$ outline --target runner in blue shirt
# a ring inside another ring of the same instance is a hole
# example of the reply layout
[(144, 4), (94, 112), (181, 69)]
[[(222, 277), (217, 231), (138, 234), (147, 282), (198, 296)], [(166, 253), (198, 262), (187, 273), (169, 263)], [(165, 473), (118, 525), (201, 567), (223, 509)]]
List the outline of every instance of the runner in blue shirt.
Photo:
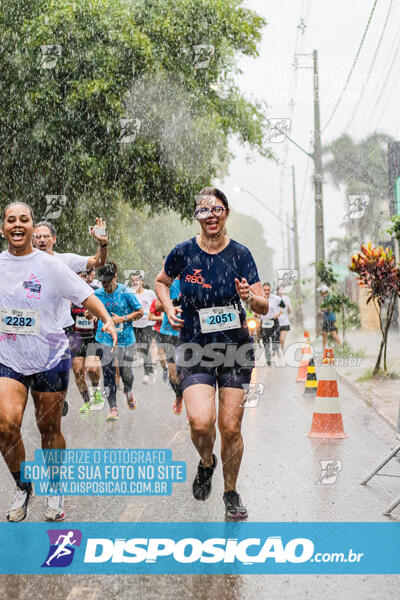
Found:
[[(196, 199), (195, 216), (201, 227), (201, 233), (196, 237), (180, 244), (171, 251), (156, 281), (156, 291), (172, 328), (181, 331), (177, 351), (177, 363), (193, 442), (201, 458), (193, 485), (194, 498), (205, 501), (210, 495), (212, 475), (218, 461), (213, 452), (216, 419), (215, 396), (217, 383), (219, 390), (219, 402), (218, 425), (221, 436), (221, 453), (225, 486), (224, 500), (226, 517), (230, 519), (244, 519), (248, 514), (235, 488), (243, 451), (241, 428), (245, 387), (250, 384), (254, 361), (253, 344), (246, 325), (246, 312), (241, 302), (246, 302), (255, 313), (265, 314), (268, 308), (254, 260), (249, 250), (226, 235), (225, 225), (229, 214), (228, 200), (222, 192), (215, 188), (204, 188)], [(180, 307), (174, 306), (169, 294), (169, 288), (179, 275), (182, 301)]]
[(338, 334), (338, 330), (336, 324), (336, 315), (332, 308), (330, 302), (330, 298), (329, 287), (325, 284), (321, 284), (318, 289), (323, 299), (320, 310), (319, 309), (319, 314), (323, 316), (322, 331), (322, 338), (323, 348), (324, 350), (327, 346), (328, 335), (330, 334), (337, 345), (341, 346), (342, 344)]
[(107, 420), (113, 421), (118, 419), (118, 411), (116, 397), (116, 370), (115, 359), (117, 358), (128, 406), (132, 410), (136, 408), (136, 402), (133, 396), (133, 369), (135, 336), (132, 321), (139, 319), (144, 315), (139, 302), (132, 290), (126, 286), (117, 282), (118, 272), (117, 266), (113, 261), (109, 261), (98, 270), (98, 277), (104, 286), (95, 291), (95, 295), (100, 299), (113, 319), (118, 335), (118, 343), (115, 353), (111, 353), (111, 336), (102, 330), (103, 325), (101, 321), (98, 321), (95, 339), (100, 346), (96, 350), (96, 355), (100, 357), (103, 371), (104, 387), (107, 391), (110, 410)]

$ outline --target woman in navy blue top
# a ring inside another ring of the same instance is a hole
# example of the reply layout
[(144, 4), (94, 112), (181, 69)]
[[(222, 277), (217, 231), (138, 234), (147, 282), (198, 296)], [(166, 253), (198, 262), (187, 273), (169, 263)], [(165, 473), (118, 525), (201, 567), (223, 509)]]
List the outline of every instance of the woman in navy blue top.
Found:
[[(219, 397), (218, 427), (221, 435), (221, 453), (225, 486), (224, 499), (227, 519), (244, 519), (248, 514), (235, 488), (243, 451), (241, 427), (245, 389), (250, 383), (254, 360), (253, 344), (247, 328), (244, 301), (256, 314), (265, 314), (268, 310), (268, 301), (264, 296), (254, 259), (247, 248), (227, 236), (225, 227), (229, 212), (228, 200), (222, 192), (215, 188), (204, 188), (196, 198), (195, 216), (201, 227), (201, 232), (195, 237), (176, 246), (167, 257), (164, 267), (156, 279), (156, 292), (172, 327), (180, 332), (177, 362), (193, 442), (201, 458), (193, 485), (194, 498), (205, 501), (210, 495), (212, 475), (217, 463), (213, 450), (216, 434), (215, 392), (218, 383)], [(177, 276), (180, 276), (181, 306), (176, 308), (170, 299), (169, 288)]]

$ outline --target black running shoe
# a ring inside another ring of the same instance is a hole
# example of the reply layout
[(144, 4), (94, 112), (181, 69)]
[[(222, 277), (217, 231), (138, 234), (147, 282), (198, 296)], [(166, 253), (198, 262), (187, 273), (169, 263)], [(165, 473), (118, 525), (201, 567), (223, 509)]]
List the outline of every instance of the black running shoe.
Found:
[(225, 505), (225, 515), (226, 519), (233, 520), (242, 520), (248, 518), (248, 513), (246, 508), (242, 505), (240, 497), (238, 493), (234, 489), (224, 493), (223, 498)]
[(193, 482), (193, 494), (196, 500), (205, 501), (210, 496), (212, 485), (211, 485), (213, 473), (217, 465), (217, 458), (213, 453), (213, 465), (209, 467), (204, 467), (200, 459), (199, 463), (196, 476)]
[(63, 417), (67, 415), (69, 407), (69, 404), (67, 400), (64, 400), (63, 405), (62, 415)]

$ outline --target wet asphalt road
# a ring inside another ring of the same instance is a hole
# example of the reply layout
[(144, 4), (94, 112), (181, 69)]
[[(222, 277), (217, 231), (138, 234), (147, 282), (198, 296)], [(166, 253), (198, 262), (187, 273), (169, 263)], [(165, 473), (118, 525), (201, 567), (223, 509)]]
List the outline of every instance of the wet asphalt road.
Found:
[[(339, 385), (345, 430), (349, 437), (345, 440), (311, 440), (305, 436), (310, 429), (314, 400), (303, 396), (303, 385), (295, 382), (296, 370), (288, 366), (256, 369), (256, 380), (265, 385), (265, 391), (257, 407), (246, 409), (243, 424), (245, 449), (238, 486), (244, 504), (249, 508), (249, 521), (387, 521), (381, 511), (398, 492), (396, 479), (384, 477), (373, 480), (367, 488), (358, 483), (396, 443), (394, 431), (346, 387)], [(139, 366), (135, 371), (135, 389), (138, 406), (134, 412), (128, 410), (124, 395), (119, 391), (120, 420), (115, 423), (105, 422), (107, 411), (79, 415), (80, 397), (72, 380), (69, 393), (70, 411), (62, 424), (68, 447), (107, 448), (171, 448), (174, 460), (187, 461), (187, 483), (175, 485), (171, 497), (70, 497), (65, 499), (68, 521), (222, 521), (224, 517), (222, 497), (223, 487), (221, 467), (214, 474), (212, 495), (206, 503), (198, 503), (191, 497), (191, 483), (199, 460), (191, 443), (185, 415), (175, 416), (172, 411), (173, 393), (170, 387), (161, 381), (160, 371), (155, 385), (145, 386), (141, 383), (142, 370)], [(355, 597), (365, 600), (378, 597), (386, 599), (399, 598), (400, 576), (266, 575), (199, 575), (111, 576), (66, 575), (4, 576), (0, 577), (0, 600), (34, 599), (103, 600), (136, 598), (147, 600), (158, 598), (173, 599), (222, 600), (322, 598), (326, 600)], [(24, 420), (23, 433), (28, 459), (32, 460), (34, 449), (40, 446), (30, 399)], [(12, 480), (2, 460), (0, 466), (0, 519), (4, 520), (13, 492)], [(317, 485), (321, 472), (319, 460), (341, 460), (342, 468), (334, 485)], [(45, 499), (37, 496), (30, 507), (29, 521), (37, 522), (43, 519)], [(392, 519), (400, 521), (400, 512), (398, 508)]]

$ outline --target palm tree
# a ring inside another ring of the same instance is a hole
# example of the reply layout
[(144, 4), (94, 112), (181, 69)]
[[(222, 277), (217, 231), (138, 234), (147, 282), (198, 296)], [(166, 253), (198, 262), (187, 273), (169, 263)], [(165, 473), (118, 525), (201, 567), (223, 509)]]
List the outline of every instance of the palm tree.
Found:
[(344, 236), (343, 238), (339, 237), (332, 237), (327, 240), (330, 245), (335, 244), (329, 251), (329, 255), (328, 256), (329, 260), (339, 263), (347, 262), (350, 261), (351, 256), (356, 248), (359, 246), (359, 239), (355, 236)]
[[(374, 239), (377, 243), (381, 238), (385, 223), (385, 218), (388, 213), (388, 183), (387, 144), (394, 139), (384, 134), (375, 133), (356, 143), (349, 135), (343, 134), (323, 149), (324, 154), (330, 156), (324, 166), (324, 170), (330, 174), (333, 182), (338, 188), (344, 184), (346, 196), (365, 194), (369, 196), (369, 203), (362, 218), (343, 220), (346, 228), (346, 235), (350, 240), (358, 229), (358, 242), (364, 242), (368, 239)], [(346, 211), (349, 206), (346, 201)]]

